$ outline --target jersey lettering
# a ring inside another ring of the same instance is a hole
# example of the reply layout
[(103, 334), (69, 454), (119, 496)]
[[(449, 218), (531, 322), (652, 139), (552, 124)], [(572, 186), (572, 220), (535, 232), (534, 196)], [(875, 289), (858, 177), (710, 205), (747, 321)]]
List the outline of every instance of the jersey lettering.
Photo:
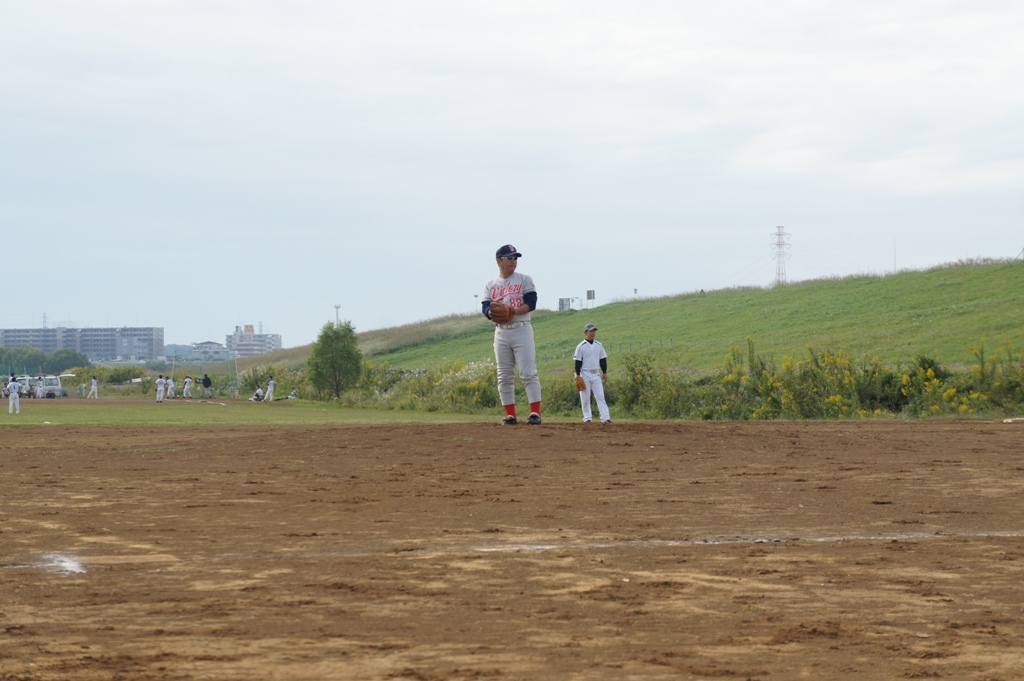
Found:
[(511, 305), (511, 301), (503, 301), (508, 296), (518, 296), (519, 305), (523, 304), (521, 296), (523, 284), (521, 283), (510, 283), (504, 286), (491, 287), (491, 299), (495, 301), (502, 301), (506, 302)]

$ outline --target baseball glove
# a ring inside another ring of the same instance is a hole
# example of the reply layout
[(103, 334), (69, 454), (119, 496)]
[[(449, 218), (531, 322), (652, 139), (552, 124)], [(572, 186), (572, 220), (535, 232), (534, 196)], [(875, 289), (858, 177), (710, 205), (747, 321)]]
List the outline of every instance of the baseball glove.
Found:
[(489, 311), (490, 318), (494, 323), (503, 324), (511, 322), (515, 315), (512, 309), (507, 305), (499, 302), (495, 302), (491, 304)]
[(575, 378), (574, 383), (575, 387), (578, 391), (582, 391), (586, 389), (586, 384), (584, 380), (581, 376), (577, 375)]

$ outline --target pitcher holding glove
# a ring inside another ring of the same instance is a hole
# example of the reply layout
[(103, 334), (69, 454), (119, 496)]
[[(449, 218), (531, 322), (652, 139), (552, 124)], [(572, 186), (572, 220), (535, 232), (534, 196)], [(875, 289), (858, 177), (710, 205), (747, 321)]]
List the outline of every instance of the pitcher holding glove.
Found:
[(494, 349), (496, 359), (498, 392), (505, 411), (504, 425), (517, 425), (514, 387), (515, 373), (517, 365), (529, 403), (530, 413), (527, 424), (540, 425), (541, 390), (536, 361), (536, 352), (530, 314), (537, 306), (537, 293), (532, 277), (516, 272), (517, 262), (522, 255), (510, 243), (496, 250), (496, 261), (499, 268), (499, 276), (487, 282), (482, 300), (482, 313), (495, 324)]

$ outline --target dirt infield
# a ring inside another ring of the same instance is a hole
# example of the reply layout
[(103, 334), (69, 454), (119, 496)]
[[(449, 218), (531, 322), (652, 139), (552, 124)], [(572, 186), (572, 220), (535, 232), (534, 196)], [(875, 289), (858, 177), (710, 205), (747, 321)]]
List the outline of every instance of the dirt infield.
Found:
[(498, 679), (1020, 679), (1024, 665), (1024, 424), (862, 423), (599, 424), (526, 426), (470, 425), (220, 428), (15, 428), (0, 431), (0, 680)]

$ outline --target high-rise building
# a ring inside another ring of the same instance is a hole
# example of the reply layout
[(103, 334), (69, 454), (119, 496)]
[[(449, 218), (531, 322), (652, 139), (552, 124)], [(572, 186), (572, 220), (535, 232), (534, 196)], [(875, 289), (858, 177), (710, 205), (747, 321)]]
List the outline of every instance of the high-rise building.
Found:
[(164, 329), (160, 327), (73, 328), (58, 327), (54, 328), (19, 329), (0, 329), (0, 347), (33, 347), (49, 354), (58, 349), (70, 348), (83, 353), (92, 361), (152, 361), (161, 358), (164, 352)]

